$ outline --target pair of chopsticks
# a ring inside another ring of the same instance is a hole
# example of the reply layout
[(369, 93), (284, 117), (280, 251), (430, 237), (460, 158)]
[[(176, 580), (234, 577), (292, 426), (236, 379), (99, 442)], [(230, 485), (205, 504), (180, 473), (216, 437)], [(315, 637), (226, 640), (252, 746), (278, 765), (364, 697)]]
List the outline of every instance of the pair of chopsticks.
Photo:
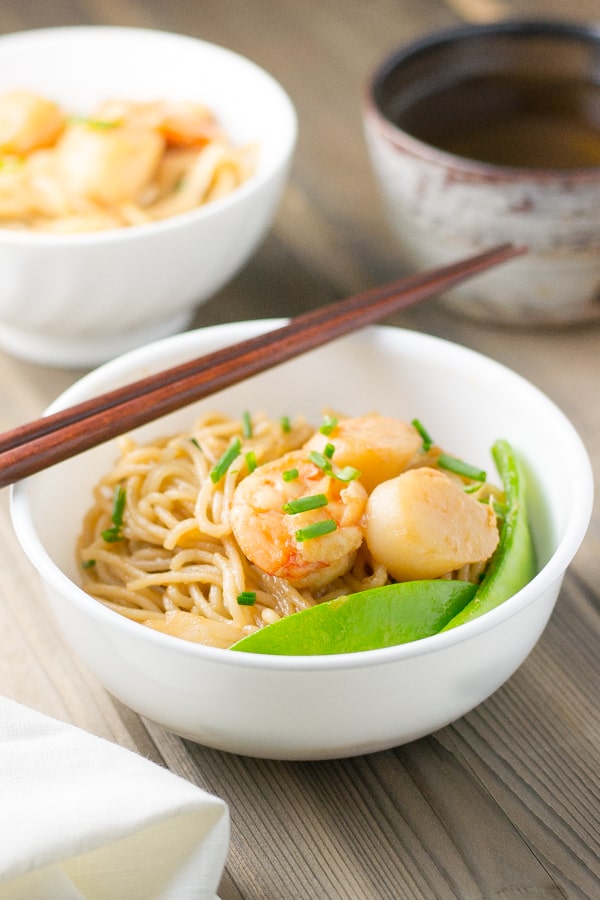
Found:
[(283, 326), (148, 377), (14, 429), (0, 436), (0, 488), (8, 485), (182, 407), (379, 320), (441, 292), (477, 274), (526, 252), (525, 248), (504, 244), (472, 257), (449, 265), (401, 279), (295, 317)]

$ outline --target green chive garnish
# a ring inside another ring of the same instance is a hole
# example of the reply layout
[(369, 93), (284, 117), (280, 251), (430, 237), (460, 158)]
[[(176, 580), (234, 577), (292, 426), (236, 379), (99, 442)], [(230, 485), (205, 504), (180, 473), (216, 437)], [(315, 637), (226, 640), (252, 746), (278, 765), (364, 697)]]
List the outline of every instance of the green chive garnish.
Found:
[(123, 517), (126, 499), (126, 491), (124, 486), (120, 485), (116, 488), (113, 503), (113, 509), (111, 518), (114, 525), (120, 527), (123, 522)]
[(241, 441), (239, 437), (235, 437), (228, 448), (214, 466), (210, 473), (210, 477), (214, 484), (218, 483), (225, 474), (232, 463), (238, 456), (241, 450)]
[(320, 508), (326, 506), (328, 502), (327, 497), (323, 494), (315, 494), (287, 502), (282, 508), (284, 512), (293, 515), (303, 512)]
[(325, 415), (319, 431), (326, 436), (330, 435), (337, 425), (339, 420), (333, 416)]
[(349, 482), (356, 479), (360, 478), (361, 474), (360, 470), (357, 469), (351, 466), (346, 466), (342, 469), (337, 471), (332, 471), (332, 476), (338, 480), (344, 482)]
[(191, 437), (190, 439), (193, 445), (202, 453), (202, 449), (198, 441), (195, 437)]
[(282, 416), (280, 420), (280, 424), (283, 432), (286, 433), (291, 433), (291, 425), (290, 420), (288, 416)]
[(299, 472), (297, 468), (293, 468), (283, 472), (283, 481), (288, 482), (293, 481), (299, 477)]
[(243, 438), (247, 439), (251, 438), (253, 433), (251, 417), (249, 411), (245, 411), (242, 415), (242, 428)]
[(298, 542), (303, 542), (332, 532), (337, 529), (337, 525), (335, 521), (330, 519), (317, 522), (295, 532), (295, 537)]
[(335, 451), (335, 447), (332, 443), (327, 443), (324, 448), (323, 451), (324, 456), (328, 459), (331, 460)]
[(88, 569), (93, 568), (96, 564), (96, 560), (94, 559), (90, 559), (82, 561), (82, 568), (84, 569)]
[(102, 536), (105, 541), (109, 543), (118, 541), (122, 539), (121, 530), (126, 499), (126, 490), (122, 485), (118, 485), (115, 489), (111, 519), (113, 523), (113, 527), (107, 529), (102, 532)]
[(255, 591), (244, 591), (237, 595), (237, 601), (238, 605), (247, 606), (253, 606), (256, 602), (257, 597)]
[(309, 459), (319, 468), (328, 473), (331, 473), (332, 467), (330, 460), (325, 457), (325, 455), (317, 451), (309, 451)]
[[(361, 473), (359, 470), (351, 466), (347, 466), (339, 470), (334, 469), (330, 461), (325, 454), (317, 451), (310, 451), (309, 458), (315, 465), (325, 473), (338, 480), (344, 482), (348, 482), (360, 477)], [(326, 446), (325, 451), (328, 451)]]
[(425, 452), (429, 450), (433, 444), (433, 440), (423, 425), (420, 421), (421, 420), (414, 418), (411, 423), (417, 431), (423, 440), (422, 449)]
[(68, 121), (73, 124), (79, 124), (86, 125), (93, 128), (100, 129), (108, 129), (117, 127), (120, 123), (116, 120), (100, 120), (82, 116), (73, 115), (69, 116)]
[(445, 454), (441, 454), (438, 458), (437, 462), (439, 467), (464, 477), (474, 480), (482, 482), (486, 481), (486, 474), (485, 470), (479, 469), (461, 460)]
[(257, 462), (255, 452), (251, 450), (245, 453), (245, 458), (249, 473), (253, 472), (257, 466)]

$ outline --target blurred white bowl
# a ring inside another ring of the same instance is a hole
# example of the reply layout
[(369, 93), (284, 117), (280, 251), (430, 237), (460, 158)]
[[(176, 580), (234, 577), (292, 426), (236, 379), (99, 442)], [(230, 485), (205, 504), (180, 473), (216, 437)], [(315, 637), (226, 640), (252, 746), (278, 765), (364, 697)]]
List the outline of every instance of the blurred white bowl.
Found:
[[(56, 620), (75, 651), (110, 692), (139, 713), (177, 733), (214, 748), (269, 758), (308, 759), (340, 757), (379, 750), (421, 737), (453, 721), (488, 697), (518, 668), (538, 640), (553, 609), (565, 570), (583, 539), (591, 512), (593, 485), (590, 461), (573, 426), (548, 398), (514, 372), (470, 350), (433, 337), (389, 327), (375, 327), (333, 343), (137, 431), (140, 439), (188, 428), (201, 408), (218, 408), (238, 416), (244, 409), (263, 409), (273, 416), (302, 412), (319, 422), (322, 403), (355, 415), (374, 409), (408, 419), (419, 417), (441, 445), (493, 472), (488, 449), (499, 436), (508, 439), (522, 456), (531, 473), (530, 512), (541, 569), (532, 582), (498, 608), (454, 630), (416, 642), (380, 650), (324, 657), (271, 657), (203, 647), (159, 633), (119, 616), (83, 592), (79, 586), (75, 544), (93, 486), (117, 456), (114, 444), (106, 444), (15, 485), (12, 496), (13, 521), (22, 547), (42, 576)], [(81, 379), (55, 402), (55, 410), (142, 376), (256, 334), (278, 323), (266, 321), (219, 326), (172, 337), (119, 358)]]
[(185, 36), (142, 29), (102, 27), (68, 27), (16, 33), (0, 37), (0, 93), (13, 88), (26, 88), (50, 97), (66, 109), (84, 115), (103, 99), (195, 100), (210, 106), (235, 145), (257, 142), (260, 154), (256, 173), (234, 192), (194, 211), (151, 224), (88, 234), (57, 235), (0, 229), (0, 347), (23, 358), (47, 364), (88, 367), (187, 326), (195, 307), (222, 287), (248, 259), (268, 230), (286, 181), (297, 132), (296, 114), (288, 96), (276, 81), (254, 63), (226, 49)]

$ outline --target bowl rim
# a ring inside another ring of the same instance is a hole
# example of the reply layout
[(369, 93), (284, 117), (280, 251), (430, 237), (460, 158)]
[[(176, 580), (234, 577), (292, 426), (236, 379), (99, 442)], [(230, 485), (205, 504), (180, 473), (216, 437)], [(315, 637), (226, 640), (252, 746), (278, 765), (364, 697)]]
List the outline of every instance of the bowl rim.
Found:
[(566, 169), (558, 168), (499, 165), (450, 153), (420, 139), (396, 125), (385, 113), (380, 102), (380, 96), (386, 79), (405, 62), (431, 49), (481, 36), (506, 35), (526, 38), (541, 35), (572, 38), (595, 47), (600, 53), (600, 25), (554, 18), (510, 18), (490, 23), (467, 23), (433, 31), (406, 43), (390, 52), (372, 71), (363, 90), (363, 109), (365, 122), (378, 129), (386, 140), (399, 149), (430, 162), (476, 178), (498, 181), (528, 180), (541, 183), (560, 180), (575, 182), (600, 181), (600, 166), (594, 166)]
[(286, 128), (279, 152), (266, 167), (259, 166), (255, 172), (232, 192), (194, 209), (164, 219), (118, 228), (112, 228), (99, 231), (59, 234), (40, 231), (14, 230), (0, 228), (0, 241), (10, 246), (39, 246), (45, 248), (65, 247), (69, 249), (78, 246), (119, 244), (144, 239), (147, 235), (158, 236), (166, 232), (175, 231), (200, 222), (233, 206), (239, 201), (256, 193), (290, 162), (297, 142), (299, 126), (297, 113), (290, 96), (277, 79), (260, 65), (244, 55), (221, 45), (186, 34), (135, 26), (89, 25), (69, 25), (26, 29), (0, 35), (0, 54), (3, 46), (62, 37), (78, 41), (86, 37), (103, 40), (111, 37), (168, 41), (215, 54), (226, 60), (231, 60), (253, 72), (278, 96), (286, 114)]
[[(506, 601), (483, 615), (454, 629), (412, 642), (371, 650), (337, 654), (302, 656), (289, 656), (227, 651), (187, 641), (145, 628), (103, 605), (89, 595), (66, 575), (49, 554), (35, 530), (28, 501), (28, 495), (36, 475), (10, 486), (10, 511), (14, 529), (23, 550), (42, 578), (74, 606), (80, 607), (99, 622), (150, 645), (214, 664), (272, 671), (328, 671), (387, 665), (406, 659), (429, 655), (466, 642), (518, 614), (563, 578), (565, 572), (583, 541), (592, 513), (594, 493), (594, 481), (591, 461), (581, 438), (571, 422), (553, 400), (520, 374), (485, 354), (444, 338), (395, 326), (375, 325), (363, 330), (399, 335), (402, 340), (413, 340), (438, 348), (442, 346), (499, 372), (536, 395), (560, 425), (573, 453), (571, 468), (579, 474), (572, 497), (572, 511), (564, 535), (548, 561), (528, 584)], [(197, 348), (197, 343), (202, 337), (229, 338), (229, 342), (281, 326), (289, 319), (270, 319), (238, 321), (199, 328), (165, 338), (117, 357), (89, 372), (60, 394), (46, 410), (46, 414), (91, 395), (88, 390), (107, 389), (106, 378), (110, 381), (153, 356), (155, 350), (168, 353), (174, 347), (183, 355)]]

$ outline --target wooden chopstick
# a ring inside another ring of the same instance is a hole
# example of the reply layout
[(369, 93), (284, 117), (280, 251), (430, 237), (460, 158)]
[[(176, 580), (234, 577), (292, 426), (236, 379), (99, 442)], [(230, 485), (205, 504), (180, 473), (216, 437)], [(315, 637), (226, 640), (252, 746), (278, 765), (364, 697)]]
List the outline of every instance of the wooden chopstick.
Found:
[(441, 292), (481, 272), (526, 252), (526, 248), (503, 244), (468, 259), (404, 278), (297, 316), (283, 326), (142, 379), (12, 430), (0, 436), (0, 488), (8, 485), (182, 407), (342, 336), (350, 333)]

